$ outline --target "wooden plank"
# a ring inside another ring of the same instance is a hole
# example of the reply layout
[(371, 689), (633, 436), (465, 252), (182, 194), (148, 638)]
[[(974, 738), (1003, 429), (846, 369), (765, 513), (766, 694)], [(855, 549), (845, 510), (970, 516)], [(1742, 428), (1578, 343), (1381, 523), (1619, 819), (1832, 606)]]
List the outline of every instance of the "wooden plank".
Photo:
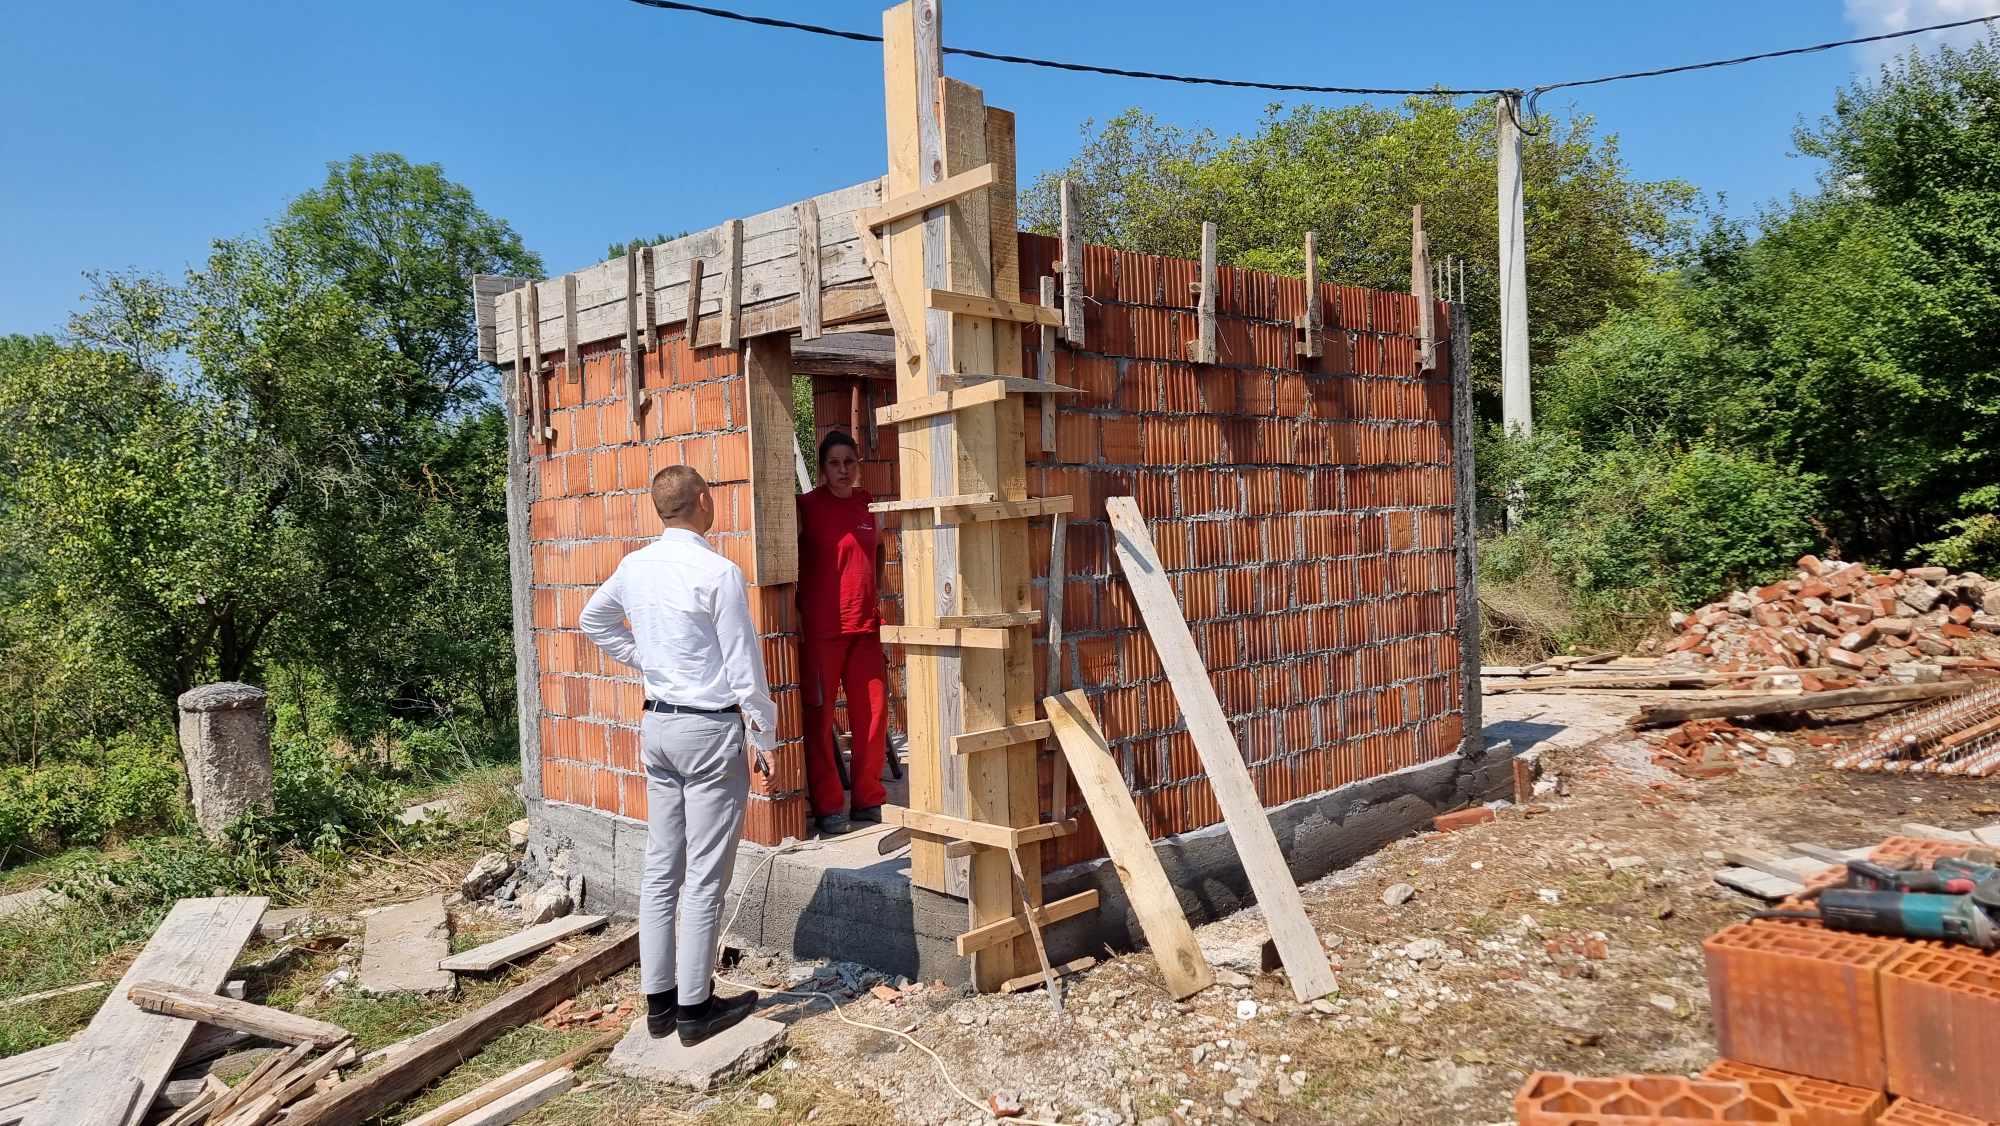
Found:
[[(1015, 375), (973, 375), (960, 374), (950, 377), (958, 386), (968, 388), (998, 384), (1009, 394), (1078, 394), (1080, 389), (1056, 383), (1051, 383)], [(1006, 324), (994, 324), (993, 329), (997, 332), (1014, 326)]]
[(527, 299), (525, 291), (517, 291), (511, 295), (510, 304), (515, 339), (519, 346), (514, 354), (513, 367), (514, 407), (519, 417), (528, 418), (532, 415), (532, 382), (535, 377), (534, 367), (529, 361), (526, 350), (526, 337), (523, 330), (526, 315), (524, 306)]
[(1798, 893), (1803, 890), (1803, 884), (1794, 879), (1780, 877), (1751, 868), (1738, 866), (1723, 869), (1716, 872), (1713, 877), (1716, 882), (1732, 889), (1765, 901), (1776, 901)]
[[(961, 934), (954, 941), (960, 958), (990, 947), (1024, 937), (1028, 932), (1028, 920), (1017, 914)], [(1036, 909), (1036, 919), (1043, 926), (1051, 926), (1090, 910), (1098, 910), (1098, 892), (1093, 888), (1087, 892), (1079, 892)]]
[[(597, 1053), (612, 1048), (626, 1033), (621, 1026), (611, 1030), (551, 1060), (536, 1061), (516, 1069), (409, 1122), (404, 1126), (443, 1126), (446, 1122), (460, 1126), (499, 1126), (552, 1097), (552, 1093), (530, 1095), (535, 1092), (566, 1090), (573, 1079), (575, 1068)], [(564, 1080), (551, 1086), (550, 1080)]]
[(1435, 321), (1436, 306), (1433, 297), (1433, 284), (1428, 240), (1423, 227), (1422, 204), (1415, 204), (1412, 209), (1411, 291), (1418, 303), (1419, 335), (1419, 371), (1426, 372), (1435, 369), (1437, 340)]
[(856, 223), (867, 228), (878, 229), (895, 221), (917, 215), (952, 202), (969, 193), (993, 185), (996, 177), (995, 165), (989, 162), (976, 168), (956, 174), (912, 192), (891, 199), (880, 205), (857, 212)]
[(800, 338), (806, 340), (818, 339), (822, 334), (820, 290), (819, 219), (817, 205), (809, 199), (795, 205), (799, 235), (799, 262)]
[(977, 628), (1002, 629), (1030, 627), (1040, 623), (1042, 615), (1035, 610), (967, 615), (951, 615), (939, 617), (939, 626), (947, 628)]
[(1958, 694), (1977, 686), (1975, 681), (1948, 681), (1931, 683), (1861, 688), (1819, 692), (1737, 697), (1711, 702), (1643, 705), (1633, 722), (1640, 727), (1677, 724), (1692, 719), (1752, 715), (1785, 714), (1832, 708), (1918, 701)]
[[(1042, 926), (1040, 922), (1039, 896), (1032, 894), (1019, 849), (1009, 849), (1007, 855), (1012, 869), (1011, 873), (1016, 893), (1022, 905), (1023, 915), (1037, 963), (1043, 975), (1046, 989), (1055, 1010), (1060, 1012), (1062, 1008), (1061, 991), (1057, 976), (1048, 956)], [(1004, 980), (1000, 988), (1004, 991)]]
[(920, 511), (948, 507), (986, 504), (997, 500), (997, 493), (977, 493), (958, 495), (903, 498), (887, 501), (871, 502), (868, 507), (872, 513), (885, 513)]
[[(1066, 567), (1066, 534), (1068, 515), (1059, 513), (1052, 518), (1050, 560), (1047, 579), (1045, 642), (1046, 646), (1046, 684), (1051, 695), (1061, 695), (1065, 690), (1063, 620), (1064, 594), (1067, 582)], [(1068, 816), (1068, 770), (1066, 756), (1057, 748), (1052, 764), (1051, 819), (1062, 819)]]
[(1003, 500), (954, 506), (940, 510), (938, 517), (940, 523), (957, 524), (1033, 518), (1073, 512), (1075, 498), (1068, 496), (1056, 496), (1015, 500)]
[(974, 843), (989, 849), (1009, 849), (1073, 833), (1077, 827), (1077, 821), (1048, 822), (1024, 827), (1011, 827), (886, 804), (882, 808), (885, 823), (909, 828), (915, 833), (930, 834)]
[(1116, 555), (1171, 684), (1242, 863), (1298, 999), (1304, 1002), (1328, 994), (1335, 988), (1334, 977), (1318, 935), (1306, 915), (1301, 898), (1198, 651), (1180, 611), (1138, 506), (1130, 496), (1107, 498)]
[(1065, 177), (1060, 182), (1060, 239), (1062, 256), (1063, 312), (1062, 328), (1064, 340), (1074, 348), (1082, 349), (1086, 342), (1084, 309), (1086, 277), (1085, 252), (1074, 184)]
[(964, 315), (1011, 321), (1024, 324), (1040, 324), (1059, 325), (1062, 317), (1058, 311), (1014, 300), (938, 288), (928, 290), (927, 301), (931, 308)]
[(540, 330), (540, 302), (538, 285), (527, 286), (529, 296), (529, 315), (530, 367), (532, 410), (531, 427), (537, 440), (545, 443), (554, 435), (548, 425), (546, 381), (544, 377), (544, 350)]
[[(1055, 383), (1055, 344), (1057, 328), (1043, 324), (1038, 329), (1040, 336), (1037, 371), (1038, 380), (1048, 383)], [(1056, 403), (1045, 402), (1040, 405), (1039, 417), (1041, 428), (1041, 450), (1046, 453), (1053, 453), (1056, 447)], [(1051, 275), (1040, 278), (1039, 291), (1041, 305), (1056, 308), (1056, 281)]]
[(416, 1092), (500, 1035), (529, 1020), (537, 1018), (580, 989), (624, 969), (637, 959), (637, 926), (627, 926), (604, 942), (538, 975), (484, 1005), (415, 1039), (380, 1067), (350, 1079), (295, 1106), (286, 1119), (287, 1126), (326, 1126), (362, 1122)]
[(290, 1045), (307, 1044), (324, 1050), (350, 1037), (348, 1032), (340, 1026), (257, 1004), (157, 980), (148, 980), (132, 984), (126, 991), (127, 998), (144, 1010), (240, 1031)]
[(460, 973), (486, 973), (527, 957), (572, 936), (596, 929), (604, 924), (607, 917), (600, 915), (571, 915), (527, 928), (514, 934), (451, 956), (439, 962), (439, 968)]
[(1309, 358), (1320, 358), (1323, 354), (1324, 316), (1318, 265), (1316, 232), (1307, 230), (1304, 240), (1304, 276), (1306, 288), (1306, 311), (1304, 321), (1304, 336), (1299, 353)]
[(1218, 358), (1216, 315), (1218, 282), (1217, 259), (1217, 228), (1215, 223), (1205, 221), (1202, 225), (1202, 236), (1197, 313), (1198, 337), (1191, 343), (1189, 354), (1194, 363), (1215, 364)]
[(920, 362), (915, 345), (918, 338), (905, 318), (905, 303), (896, 290), (890, 275), (886, 254), (876, 234), (864, 227), (857, 232), (864, 260), (883, 302), (883, 309), (890, 326), (896, 349), (904, 368), (913, 368)]
[(1044, 706), (1075, 781), (1160, 969), (1170, 994), (1178, 1001), (1212, 985), (1213, 978), (1172, 885), (1168, 880), (1122, 775), (1122, 771), (1081, 691), (1072, 691), (1044, 699)]
[(499, 297), (532, 282), (531, 278), (498, 275), (474, 274), (472, 280), (473, 302), (477, 335), (476, 351), (479, 359), (488, 363), (498, 364), (502, 355), (512, 356), (512, 352), (503, 353), (499, 349), (499, 329), (501, 319), (497, 305)]
[(1724, 850), (1724, 860), (1731, 864), (1755, 869), (1780, 878), (1802, 882), (1807, 877), (1818, 874), (1827, 866), (1824, 862), (1806, 857), (1786, 857), (1759, 849), (1742, 847)]
[(645, 351), (641, 331), (642, 310), (640, 268), (642, 254), (639, 243), (635, 240), (629, 246), (626, 257), (627, 269), (625, 380), (624, 392), (633, 440), (641, 439), (641, 402)]
[(723, 294), (721, 347), (732, 351), (740, 345), (742, 326), (743, 268), (743, 222), (739, 219), (731, 219), (725, 225), (725, 248), (727, 277)]
[(955, 412), (993, 403), (1005, 398), (1007, 393), (1004, 386), (996, 382), (969, 388), (945, 390), (913, 399), (899, 401), (876, 409), (873, 416), (879, 425), (890, 425), (912, 420), (950, 415)]
[(955, 736), (952, 742), (953, 753), (964, 754), (979, 751), (1004, 748), (1025, 743), (1033, 743), (1050, 737), (1053, 732), (1047, 720), (1038, 720), (1029, 723), (965, 733)]
[(656, 292), (659, 276), (657, 269), (656, 248), (649, 246), (644, 248), (642, 256), (642, 290), (644, 306), (643, 323), (645, 337), (643, 345), (648, 351), (658, 349), (661, 343), (659, 312)]
[(699, 258), (695, 258), (688, 261), (688, 272), (687, 291), (689, 295), (689, 311), (684, 323), (685, 333), (689, 346), (694, 347), (699, 338), (701, 324), (699, 306), (702, 298), (705, 267), (705, 261)]
[(582, 379), (582, 369), (577, 320), (577, 286), (575, 274), (563, 276), (564, 371), (567, 383), (580, 383)]
[(995, 650), (1005, 650), (1010, 644), (1008, 631), (1003, 629), (928, 627), (885, 625), (880, 630), (882, 643), (893, 645)]
[[(157, 980), (211, 993), (220, 988), (269, 903), (265, 897), (185, 898), (176, 903), (84, 1031), (72, 1039), (72, 1050), (50, 1080), (42, 1101), (24, 1120), (32, 1126), (114, 1126), (137, 1121), (150, 1106), (194, 1030), (194, 1021), (146, 1012), (126, 998), (127, 989), (139, 982)], [(108, 1075), (131, 1083), (103, 1083)]]
[[(1036, 972), (1022, 975), (1004, 982), (998, 991), (1004, 993), (1015, 992), (1035, 986), (1044, 984), (1045, 977), (1038, 969)], [(1053, 968), (1058, 978), (1065, 978), (1087, 970), (1095, 965), (1097, 960), (1092, 956), (1083, 956)]]
[(743, 352), (743, 366), (750, 446), (752, 571), (748, 581), (763, 587), (797, 582), (799, 575), (796, 474), (793, 452), (797, 432), (793, 426), (790, 357), (791, 342), (789, 336), (769, 335), (750, 338)]

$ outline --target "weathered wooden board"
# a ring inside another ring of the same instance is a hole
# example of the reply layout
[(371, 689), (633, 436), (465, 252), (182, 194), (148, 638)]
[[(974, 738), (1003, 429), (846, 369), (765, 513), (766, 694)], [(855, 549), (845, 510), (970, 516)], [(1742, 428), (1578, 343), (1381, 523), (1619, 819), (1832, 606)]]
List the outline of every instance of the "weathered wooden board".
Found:
[(441, 969), (463, 973), (485, 973), (524, 958), (567, 938), (592, 930), (603, 925), (607, 917), (600, 915), (571, 915), (527, 928), (514, 934), (450, 956), (439, 963)]

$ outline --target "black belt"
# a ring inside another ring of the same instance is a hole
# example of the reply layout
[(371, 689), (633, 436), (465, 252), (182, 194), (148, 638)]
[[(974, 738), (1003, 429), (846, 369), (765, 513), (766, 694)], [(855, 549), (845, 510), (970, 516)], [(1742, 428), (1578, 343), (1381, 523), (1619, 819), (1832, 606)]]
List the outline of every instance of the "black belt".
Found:
[(720, 708), (702, 708), (675, 704), (648, 699), (644, 703), (645, 710), (665, 714), (688, 714), (711, 715), (740, 714), (740, 706), (735, 704)]

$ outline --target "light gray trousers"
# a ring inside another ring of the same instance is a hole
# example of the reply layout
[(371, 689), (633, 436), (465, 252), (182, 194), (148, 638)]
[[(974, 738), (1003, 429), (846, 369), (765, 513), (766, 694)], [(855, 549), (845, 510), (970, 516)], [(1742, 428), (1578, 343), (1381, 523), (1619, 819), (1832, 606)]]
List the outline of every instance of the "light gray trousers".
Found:
[(744, 723), (739, 714), (665, 714), (647, 711), (642, 722), (641, 758), (647, 779), (649, 834), (639, 899), (641, 981), (644, 992), (653, 995), (679, 986), (681, 1004), (697, 1004), (709, 995), (718, 947), (720, 918), (737, 851), (749, 790)]

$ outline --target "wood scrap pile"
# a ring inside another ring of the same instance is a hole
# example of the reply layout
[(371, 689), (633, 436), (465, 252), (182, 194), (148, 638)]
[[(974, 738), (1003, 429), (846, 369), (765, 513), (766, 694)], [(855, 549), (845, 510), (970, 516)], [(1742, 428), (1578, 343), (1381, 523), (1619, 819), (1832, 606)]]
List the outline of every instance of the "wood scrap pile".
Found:
[(1674, 663), (1701, 670), (1731, 672), (1780, 666), (1795, 672), (1772, 680), (1772, 687), (1819, 691), (1875, 683), (1919, 683), (1954, 676), (1994, 675), (2000, 668), (2000, 582), (1974, 573), (1955, 574), (1939, 566), (1875, 572), (1864, 564), (1819, 559), (1808, 554), (1799, 560), (1794, 578), (1739, 592), (1690, 613), (1673, 613), (1669, 623), (1679, 635), (1660, 650)]

